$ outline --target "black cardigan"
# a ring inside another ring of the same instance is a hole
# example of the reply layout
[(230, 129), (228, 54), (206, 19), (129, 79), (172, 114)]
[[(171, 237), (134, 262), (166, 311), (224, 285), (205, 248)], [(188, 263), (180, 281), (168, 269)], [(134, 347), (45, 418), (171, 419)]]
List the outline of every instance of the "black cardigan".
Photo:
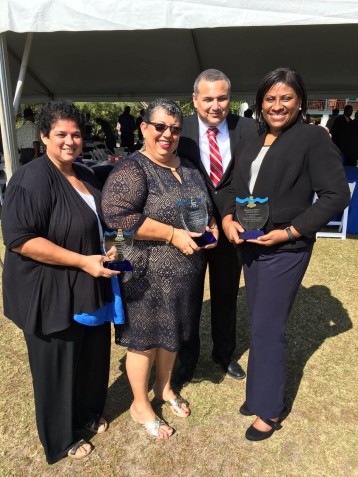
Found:
[[(103, 278), (97, 279), (77, 268), (49, 265), (41, 263), (11, 251), (32, 238), (43, 237), (64, 248), (85, 255), (100, 254), (100, 243), (97, 218), (95, 214), (45, 154), (19, 169), (12, 177), (7, 188), (2, 213), (2, 229), (6, 250), (3, 274), (3, 298), (5, 315), (27, 333), (41, 332), (47, 334), (68, 328), (71, 324), (73, 313), (89, 313), (113, 300), (110, 281)], [(100, 211), (100, 186), (92, 172), (83, 166), (73, 164), (76, 174), (84, 183), (95, 199), (97, 210)]]
[[(349, 204), (350, 195), (346, 177), (344, 171), (340, 152), (323, 128), (296, 122), (280, 134), (264, 157), (253, 191), (253, 196), (263, 198), (269, 196), (269, 220), (265, 227), (265, 232), (293, 225), (302, 236), (294, 244), (284, 243), (279, 247), (300, 247), (314, 241), (316, 232), (318, 231)], [(228, 199), (222, 213), (222, 217), (235, 212), (235, 197), (245, 198), (251, 195), (248, 188), (251, 166), (264, 143), (266, 132), (260, 135), (256, 133), (243, 139), (236, 150), (233, 182), (228, 193)], [(318, 194), (319, 200), (312, 204), (314, 192)]]

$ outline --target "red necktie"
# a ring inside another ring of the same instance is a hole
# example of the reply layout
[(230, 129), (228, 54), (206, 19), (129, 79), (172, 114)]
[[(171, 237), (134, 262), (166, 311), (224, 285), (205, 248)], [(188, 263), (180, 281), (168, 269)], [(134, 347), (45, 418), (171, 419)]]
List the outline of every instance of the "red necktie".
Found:
[(216, 137), (219, 132), (218, 128), (210, 128), (207, 130), (208, 142), (209, 140), (210, 163), (210, 178), (214, 186), (216, 187), (220, 181), (223, 175), (222, 157), (221, 156)]

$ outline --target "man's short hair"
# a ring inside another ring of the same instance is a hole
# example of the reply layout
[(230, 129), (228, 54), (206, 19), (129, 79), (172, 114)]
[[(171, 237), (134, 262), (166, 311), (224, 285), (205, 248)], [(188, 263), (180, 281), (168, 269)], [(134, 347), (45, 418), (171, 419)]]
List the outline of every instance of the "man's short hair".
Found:
[(30, 117), (34, 117), (34, 113), (32, 109), (30, 108), (25, 108), (24, 111), (23, 116), (25, 119)]
[(224, 73), (219, 70), (215, 69), (207, 69), (200, 73), (196, 79), (194, 83), (194, 84), (193, 90), (196, 97), (198, 94), (198, 88), (199, 82), (203, 80), (204, 81), (212, 82), (224, 80), (228, 85), (228, 91), (230, 96), (231, 90), (231, 83), (229, 79)]

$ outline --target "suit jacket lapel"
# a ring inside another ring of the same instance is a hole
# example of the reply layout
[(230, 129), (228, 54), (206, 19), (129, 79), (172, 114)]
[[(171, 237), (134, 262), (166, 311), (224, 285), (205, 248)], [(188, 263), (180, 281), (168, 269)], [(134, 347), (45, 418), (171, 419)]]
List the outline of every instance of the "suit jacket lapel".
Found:
[(230, 140), (230, 144), (231, 156), (233, 160), (235, 149), (239, 142), (238, 123), (238, 118), (236, 118), (229, 114), (227, 118), (227, 122)]

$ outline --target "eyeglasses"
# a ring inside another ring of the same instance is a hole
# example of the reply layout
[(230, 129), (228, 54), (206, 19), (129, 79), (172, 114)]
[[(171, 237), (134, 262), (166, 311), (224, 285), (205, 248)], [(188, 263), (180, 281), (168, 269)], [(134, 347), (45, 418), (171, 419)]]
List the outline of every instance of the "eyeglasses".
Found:
[(169, 126), (165, 124), (161, 123), (151, 122), (152, 121), (147, 121), (147, 124), (153, 125), (156, 131), (159, 132), (164, 133), (169, 127), (171, 134), (175, 135), (179, 135), (181, 133), (182, 129), (180, 126)]

